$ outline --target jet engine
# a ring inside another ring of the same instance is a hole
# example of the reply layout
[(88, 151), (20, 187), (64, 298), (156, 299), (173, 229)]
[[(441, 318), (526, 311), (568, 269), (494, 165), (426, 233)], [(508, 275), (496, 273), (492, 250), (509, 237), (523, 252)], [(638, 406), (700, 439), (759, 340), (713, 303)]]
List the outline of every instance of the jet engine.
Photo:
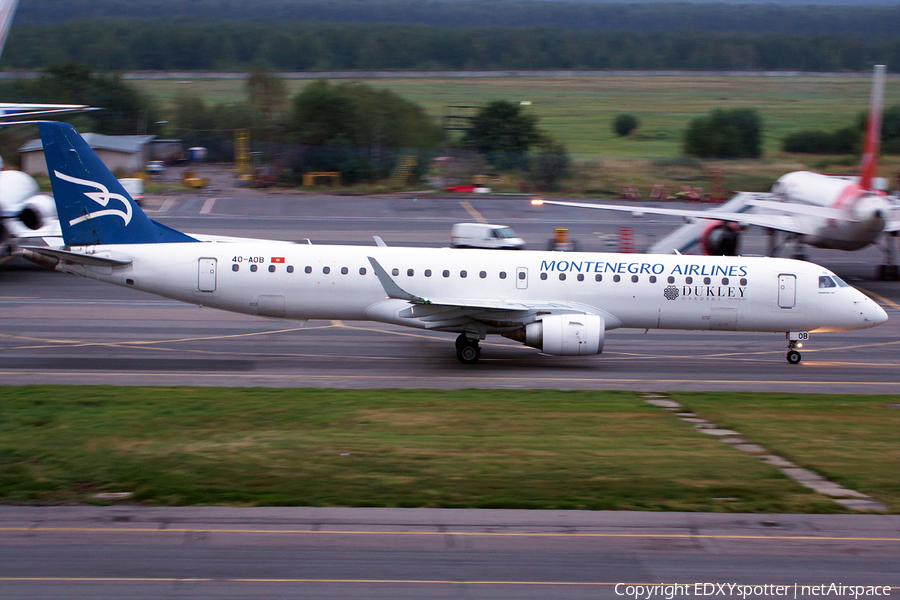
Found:
[(18, 214), (18, 219), (24, 226), (33, 231), (40, 229), (45, 226), (48, 222), (56, 218), (56, 209), (54, 200), (50, 197), (46, 195), (36, 195), (29, 198), (22, 204), (21, 209)]
[(546, 354), (572, 356), (598, 354), (602, 352), (605, 339), (605, 320), (598, 315), (578, 314), (576, 315), (554, 315), (545, 317), (541, 320), (527, 325), (523, 328), (503, 335), (532, 347), (538, 348)]
[(712, 221), (705, 227), (700, 236), (700, 240), (706, 255), (727, 256), (736, 256), (738, 251), (740, 228), (737, 224), (718, 221)]

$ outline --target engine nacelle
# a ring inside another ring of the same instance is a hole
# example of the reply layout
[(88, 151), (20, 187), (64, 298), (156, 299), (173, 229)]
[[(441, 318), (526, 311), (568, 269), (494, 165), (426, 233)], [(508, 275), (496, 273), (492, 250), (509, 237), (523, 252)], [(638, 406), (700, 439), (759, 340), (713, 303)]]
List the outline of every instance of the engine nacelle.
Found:
[(718, 221), (713, 221), (704, 229), (700, 236), (701, 244), (704, 250), (705, 254), (716, 256), (737, 256), (738, 250), (740, 227), (733, 223), (729, 223)]
[(528, 324), (525, 328), (524, 344), (538, 348), (546, 354), (572, 356), (600, 354), (602, 351), (605, 339), (605, 321), (601, 316), (595, 315), (581, 314), (577, 315), (556, 315), (544, 317), (541, 321)]
[(52, 198), (46, 195), (36, 195), (25, 200), (18, 214), (18, 219), (24, 226), (33, 231), (40, 229), (45, 226), (49, 222), (57, 218), (55, 202)]
[(50, 196), (40, 194), (27, 199), (19, 212), (19, 219), (25, 227), (33, 231), (36, 231), (48, 223), (56, 218), (56, 204)]

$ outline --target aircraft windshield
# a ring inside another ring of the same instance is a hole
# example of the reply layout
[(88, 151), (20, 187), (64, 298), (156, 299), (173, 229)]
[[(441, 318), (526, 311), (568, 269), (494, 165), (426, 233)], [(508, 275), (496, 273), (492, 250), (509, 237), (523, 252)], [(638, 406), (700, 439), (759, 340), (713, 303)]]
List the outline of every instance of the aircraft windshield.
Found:
[(832, 288), (836, 287), (836, 283), (832, 279), (831, 277), (827, 276), (819, 276), (819, 288)]
[(842, 280), (842, 279), (836, 276), (832, 277), (837, 283), (840, 287), (850, 287), (850, 285)]

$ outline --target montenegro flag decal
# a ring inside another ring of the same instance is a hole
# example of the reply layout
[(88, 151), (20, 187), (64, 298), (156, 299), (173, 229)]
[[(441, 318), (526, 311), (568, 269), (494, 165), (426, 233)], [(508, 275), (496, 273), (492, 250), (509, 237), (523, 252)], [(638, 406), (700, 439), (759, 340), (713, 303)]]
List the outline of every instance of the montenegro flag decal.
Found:
[(283, 257), (271, 257), (271, 263), (276, 263), (280, 264), (285, 262), (285, 258)]

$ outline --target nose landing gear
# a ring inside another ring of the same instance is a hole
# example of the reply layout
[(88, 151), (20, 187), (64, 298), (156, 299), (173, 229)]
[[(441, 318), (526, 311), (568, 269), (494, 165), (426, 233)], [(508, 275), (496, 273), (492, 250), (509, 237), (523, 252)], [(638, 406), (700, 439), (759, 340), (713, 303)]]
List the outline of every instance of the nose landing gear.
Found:
[(788, 350), (786, 356), (787, 361), (792, 365), (800, 363), (801, 359), (801, 354), (797, 349), (802, 347), (801, 341), (808, 340), (808, 332), (790, 332), (785, 335), (788, 339)]

